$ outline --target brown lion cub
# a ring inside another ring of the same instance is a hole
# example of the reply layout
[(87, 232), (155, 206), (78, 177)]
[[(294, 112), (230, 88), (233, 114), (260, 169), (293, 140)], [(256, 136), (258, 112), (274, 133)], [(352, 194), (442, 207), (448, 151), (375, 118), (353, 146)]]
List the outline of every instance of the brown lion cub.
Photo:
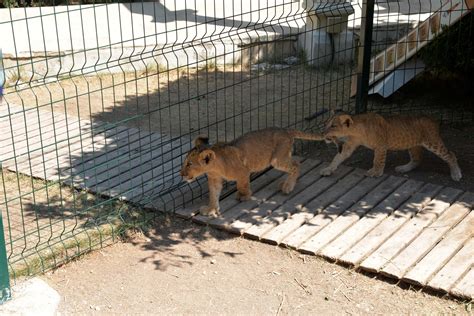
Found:
[(358, 115), (337, 114), (328, 120), (324, 134), (327, 139), (333, 141), (338, 145), (342, 142), (342, 147), (329, 166), (321, 171), (321, 175), (328, 176), (361, 145), (374, 150), (373, 167), (367, 172), (368, 176), (377, 177), (382, 175), (384, 170), (387, 150), (408, 150), (411, 158), (409, 163), (396, 167), (396, 172), (405, 173), (411, 171), (420, 164), (422, 157), (422, 148), (429, 150), (448, 163), (452, 179), (458, 182), (462, 176), (455, 154), (447, 150), (440, 136), (438, 124), (431, 118), (423, 116), (414, 117), (410, 116), (393, 116), (385, 118), (375, 113), (367, 113)]
[(207, 136), (199, 136), (194, 141), (194, 146), (187, 155), (180, 174), (186, 181), (191, 182), (200, 175), (207, 174), (209, 190), (209, 205), (200, 208), (200, 214), (216, 216), (219, 214), (219, 198), (222, 187), (223, 180), (237, 181), (237, 198), (242, 201), (250, 199), (252, 194), (250, 187), (250, 173), (261, 171), (270, 166), (288, 173), (288, 177), (281, 185), (282, 192), (288, 194), (293, 190), (299, 174), (299, 162), (292, 159), (292, 148), (294, 139), (323, 140), (322, 135), (311, 134), (295, 130), (290, 130), (279, 128), (268, 128), (258, 131), (250, 132), (230, 142), (211, 145)]

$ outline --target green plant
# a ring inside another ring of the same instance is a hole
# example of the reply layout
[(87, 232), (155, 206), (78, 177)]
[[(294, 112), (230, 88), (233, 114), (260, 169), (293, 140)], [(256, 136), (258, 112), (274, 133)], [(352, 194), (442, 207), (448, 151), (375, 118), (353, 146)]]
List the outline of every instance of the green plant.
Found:
[(2, 4), (4, 8), (9, 8), (18, 7), (18, 2), (15, 0), (2, 0)]
[(438, 74), (448, 74), (452, 73), (470, 77), (474, 77), (474, 15), (470, 13), (457, 23), (448, 28), (444, 29), (442, 33), (420, 51), (420, 55), (430, 70)]
[(27, 73), (26, 75), (25, 70), (23, 66), (18, 66), (16, 69), (8, 71), (5, 86), (7, 87), (14, 86), (22, 82), (27, 82), (28, 80)]

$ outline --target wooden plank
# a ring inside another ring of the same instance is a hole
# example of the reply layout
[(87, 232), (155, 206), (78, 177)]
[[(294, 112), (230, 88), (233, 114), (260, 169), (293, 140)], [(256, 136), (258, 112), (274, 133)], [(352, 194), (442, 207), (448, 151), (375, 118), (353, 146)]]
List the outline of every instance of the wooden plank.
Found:
[[(178, 217), (186, 219), (191, 219), (192, 217), (197, 215), (201, 206), (207, 205), (208, 201), (208, 197), (209, 196), (205, 195), (204, 196), (192, 202), (192, 204), (188, 206), (182, 207), (174, 211), (174, 214)], [(157, 203), (156, 199), (151, 203)], [(206, 185), (207, 187), (207, 183), (206, 181)]]
[[(28, 172), (35, 176), (48, 178), (48, 175), (41, 175), (46, 171), (54, 170), (55, 163), (57, 168), (57, 158), (64, 156), (69, 157), (71, 152), (80, 151), (94, 143), (102, 143), (106, 138), (128, 128), (117, 126), (106, 130), (105, 132), (101, 129), (98, 131), (89, 129), (91, 123), (85, 120), (85, 125), (77, 123), (70, 124), (54, 131), (55, 134), (47, 138), (49, 144), (43, 144), (43, 147), (32, 157), (24, 156), (20, 158), (16, 157), (16, 172)], [(107, 137), (103, 134), (109, 135)]]
[[(23, 109), (22, 107), (11, 105), (10, 108), (10, 114), (8, 114), (0, 120), (0, 125), (4, 126), (8, 126), (8, 131), (10, 138), (12, 134), (16, 136), (24, 135), (27, 131), (29, 132), (38, 129), (39, 124), (38, 117), (40, 122), (44, 123), (49, 122), (54, 118), (59, 119), (60, 117), (64, 119), (64, 114), (62, 117), (50, 111), (40, 110), (37, 108), (27, 108)], [(27, 129), (24, 128), (26, 124)], [(25, 121), (27, 122), (25, 125)]]
[[(81, 127), (82, 130), (86, 129), (86, 131), (79, 131), (80, 135), (72, 137), (72, 141), (59, 143), (57, 148), (48, 152), (41, 156), (30, 160), (30, 162), (33, 167), (33, 173), (37, 173), (46, 171), (45, 177), (50, 178), (56, 178), (60, 175), (61, 171), (85, 162), (97, 156), (101, 155), (109, 149), (116, 147), (116, 140), (126, 136), (130, 132), (129, 128), (122, 126), (115, 126), (102, 130), (88, 130), (84, 127)], [(62, 161), (57, 158), (65, 157)]]
[(362, 269), (372, 272), (377, 272), (392, 258), (399, 252), (405, 248), (410, 242), (418, 236), (421, 231), (445, 211), (450, 205), (463, 191), (451, 188), (443, 188), (433, 200), (414, 217), (408, 221), (405, 221), (403, 226), (377, 249), (359, 264)]
[(470, 210), (474, 201), (474, 194), (469, 193), (465, 193), (460, 199), (453, 204), (435, 221), (429, 226), (424, 229), (418, 237), (397, 255), (388, 262), (386, 266), (380, 272), (390, 277), (395, 277), (401, 279), (409, 269), (430, 251), (448, 231), (460, 221)]
[[(354, 217), (353, 225), (349, 227), (335, 239), (321, 250), (320, 254), (327, 258), (334, 260), (338, 259), (355, 244), (360, 240), (381, 221), (395, 210), (411, 196), (415, 192), (422, 187), (423, 183), (419, 181), (412, 180), (408, 180), (395, 190), (388, 197), (375, 207), (364, 214), (362, 218), (358, 219)], [(416, 203), (419, 199), (411, 199), (403, 206), (408, 206), (412, 203)]]
[(107, 146), (99, 150), (91, 147), (86, 147), (81, 154), (81, 150), (71, 154), (71, 156), (75, 155), (80, 156), (89, 151), (92, 153), (75, 160), (75, 162), (58, 171), (63, 175), (73, 175), (67, 182), (72, 184), (91, 188), (110, 179), (123, 173), (123, 172), (142, 165), (151, 160), (157, 151), (149, 149), (159, 145), (160, 142), (167, 140), (167, 138), (160, 138), (159, 134), (153, 135), (153, 137), (146, 132), (144, 136), (139, 130), (132, 134), (128, 134), (129, 128), (124, 134), (120, 133), (107, 139)]
[(147, 195), (148, 191), (180, 183), (182, 180), (179, 175), (179, 171), (182, 165), (183, 157), (191, 147), (191, 143), (170, 143), (170, 150), (163, 155), (154, 157), (149, 163), (146, 163), (142, 166), (125, 171), (118, 176), (92, 187), (96, 192), (103, 192), (115, 196), (119, 196), (126, 200), (136, 199)]
[(387, 217), (388, 213), (384, 210), (375, 214), (371, 210), (368, 216), (364, 217), (357, 225), (361, 222), (371, 222), (366, 227), (370, 226), (372, 230), (347, 251), (339, 260), (344, 263), (356, 265), (377, 248), (405, 222), (412, 216), (425, 207), (441, 189), (441, 186), (426, 184), (401, 207), (394, 211), (391, 215)]
[[(285, 231), (285, 225), (282, 225), (286, 219), (290, 218), (295, 212), (304, 210), (309, 203), (316, 199), (321, 199), (328, 196), (328, 192), (337, 181), (344, 177), (354, 169), (344, 165), (344, 168), (335, 172), (331, 177), (325, 177), (321, 178), (287, 202), (275, 210), (268, 216), (264, 218), (261, 222), (247, 230), (246, 234), (253, 234), (254, 238), (260, 238), (262, 241), (273, 244), (278, 244), (277, 240), (274, 237), (278, 238), (280, 240), (290, 232)], [(279, 230), (282, 226), (283, 231)]]
[[(80, 134), (85, 137), (87, 133), (91, 133), (93, 128), (97, 134), (105, 130), (110, 129), (113, 124), (101, 122), (93, 122), (86, 120), (81, 120), (79, 125), (79, 119), (70, 116), (66, 117), (65, 115), (54, 115), (54, 123), (50, 113), (42, 113), (42, 117), (48, 115), (46, 119), (41, 118), (41, 129), (37, 126), (34, 128), (28, 126), (28, 151), (33, 154), (41, 148), (43, 153), (48, 153), (55, 150), (60, 147), (72, 143), (80, 141), (79, 133)], [(23, 140), (23, 147), (26, 147), (26, 135), (19, 135), (22, 136), (14, 142), (16, 146), (22, 146), (21, 140)], [(26, 129), (24, 128), (20, 128), (24, 134), (26, 133)], [(76, 129), (78, 133), (73, 133), (73, 129)]]
[[(2, 148), (4, 149), (1, 154), (3, 160), (7, 162), (16, 157), (18, 162), (24, 161), (25, 157), (21, 157), (29, 152), (29, 157), (34, 157), (41, 154), (41, 148), (45, 151), (50, 143), (50, 138), (52, 138), (55, 130), (59, 127), (50, 123), (45, 123), (40, 117), (41, 129), (39, 128), (38, 117), (29, 119), (30, 122), (22, 125), (18, 122), (11, 121), (1, 125), (3, 131), (7, 131), (2, 140)], [(66, 125), (64, 123), (60, 126)]]
[(326, 164), (321, 164), (299, 178), (294, 189), (290, 194), (286, 195), (280, 192), (274, 195), (268, 200), (249, 211), (246, 215), (241, 217), (233, 222), (226, 229), (237, 234), (241, 234), (270, 213), (280, 205), (292, 198), (320, 178), (319, 172)]
[(437, 272), (435, 276), (429, 281), (428, 286), (433, 289), (440, 290), (449, 291), (465, 272), (468, 271), (471, 266), (474, 266), (474, 237), (471, 237), (465, 244), (462, 249), (459, 250), (441, 270)]
[[(37, 112), (28, 112), (26, 120), (29, 123), (25, 124), (25, 119), (23, 113), (18, 114), (14, 114), (9, 117), (7, 117), (0, 121), (0, 125), (4, 133), (0, 139), (0, 146), (4, 147), (12, 145), (12, 140), (14, 137), (18, 137), (24, 136), (28, 131), (28, 135), (32, 136), (36, 136), (40, 134), (39, 126), (49, 129), (53, 126), (52, 121), (54, 116), (51, 112), (47, 112), (44, 114), (41, 112), (35, 111)], [(19, 128), (11, 128), (17, 124), (18, 124)]]
[[(27, 166), (19, 167), (19, 169), (25, 168), (29, 169), (29, 161), (31, 158), (45, 155), (46, 153), (55, 152), (57, 147), (67, 146), (71, 143), (80, 141), (79, 134), (84, 135), (93, 128), (97, 131), (103, 130), (105, 126), (110, 126), (110, 123), (96, 122), (92, 123), (91, 121), (70, 116), (63, 113), (55, 113), (44, 110), (39, 110), (36, 108), (25, 108), (14, 105), (10, 107), (16, 111), (11, 117), (17, 117), (20, 125), (14, 127), (14, 135), (22, 135), (22, 137), (15, 139), (15, 148), (25, 147), (25, 151), (22, 158), (16, 155), (16, 165), (27, 162)], [(28, 146), (26, 146), (26, 133), (28, 130)], [(25, 115), (29, 125), (24, 125)], [(75, 128), (78, 133), (72, 132)], [(31, 164), (36, 166), (36, 161)], [(24, 155), (27, 151), (30, 155)], [(79, 131), (79, 120), (81, 126)], [(41, 122), (41, 131), (39, 124)], [(38, 116), (40, 117), (39, 122), (38, 121)], [(10, 137), (10, 140), (14, 138)], [(22, 144), (23, 139), (24, 146)]]
[(474, 211), (472, 211), (457, 225), (450, 231), (446, 235), (439, 243), (404, 276), (403, 280), (410, 283), (424, 286), (433, 274), (442, 268), (458, 251), (463, 245), (474, 233)]
[(28, 140), (26, 140), (26, 135), (22, 135), (17, 139), (13, 139), (15, 144), (20, 144), (23, 140), (25, 144), (21, 152), (15, 152), (15, 157), (6, 160), (8, 166), (12, 164), (11, 160), (15, 159), (19, 170), (30, 166), (30, 161), (33, 166), (40, 160), (48, 161), (42, 157), (55, 152), (61, 148), (70, 146), (70, 144), (81, 141), (81, 135), (85, 137), (88, 132), (83, 133), (82, 129), (89, 130), (90, 126), (90, 122), (86, 121), (84, 125), (81, 124), (76, 120), (68, 118), (67, 125), (56, 127), (52, 130), (43, 133), (38, 137), (32, 137), (30, 140), (30, 135), (28, 135)]
[(469, 299), (473, 299), (474, 297), (474, 265), (459, 282), (450, 291), (450, 293), (456, 296), (457, 296)]
[(288, 247), (296, 249), (304, 242), (314, 235), (335, 219), (347, 209), (353, 205), (374, 188), (384, 180), (387, 178), (384, 174), (382, 177), (376, 178), (372, 178), (368, 177), (363, 179), (358, 185), (352, 188), (335, 202), (331, 204), (309, 221), (285, 238), (281, 243)]
[[(71, 175), (63, 171), (88, 159), (92, 159), (92, 156), (97, 152), (101, 152), (109, 146), (114, 146), (114, 139), (121, 135), (125, 135), (129, 130), (124, 127), (115, 127), (94, 135), (87, 132), (83, 134), (84, 137), (77, 135), (72, 137), (72, 142), (59, 143), (57, 148), (50, 148), (41, 155), (28, 160), (23, 163), (18, 165), (18, 168), (21, 172), (25, 167), (28, 171), (31, 164), (31, 172), (35, 175), (43, 173), (42, 177), (51, 180), (58, 180), (61, 175), (63, 179)], [(53, 147), (57, 146), (53, 143), (50, 143)]]
[(337, 181), (332, 177), (326, 178), (334, 180), (334, 185), (322, 194), (305, 205), (297, 212), (263, 236), (263, 238), (266, 242), (278, 245), (282, 242), (282, 240), (300, 227), (320, 212), (332, 202), (336, 200), (364, 178), (365, 170), (356, 169), (342, 179)]
[[(237, 205), (233, 206), (227, 208), (226, 212), (221, 215), (221, 217), (212, 220), (208, 223), (214, 227), (226, 229), (232, 222), (241, 217), (249, 213), (249, 211), (253, 209), (263, 202), (268, 199), (272, 196), (278, 193), (279, 189), (279, 184), (287, 176), (283, 173), (279, 172), (279, 177), (265, 187), (260, 190), (254, 195), (256, 199), (250, 201), (246, 201)], [(306, 160), (300, 167), (300, 177), (301, 177), (322, 163), (318, 160)]]
[[(90, 186), (99, 182), (103, 179), (113, 176), (116, 166), (122, 166), (131, 159), (140, 155), (141, 151), (140, 146), (143, 144), (143, 150), (147, 150), (144, 147), (150, 144), (146, 135), (142, 135), (139, 129), (135, 131), (128, 129), (110, 137), (106, 136), (106, 141), (98, 144), (92, 144), (82, 149), (71, 152), (70, 157), (80, 157), (75, 159), (70, 163), (65, 164), (65, 166), (56, 171), (62, 175), (68, 175), (71, 177), (65, 181), (69, 184), (79, 185), (85, 187)], [(101, 148), (97, 148), (97, 145), (104, 146)], [(59, 165), (63, 165), (60, 161)], [(64, 158), (69, 160), (69, 157)]]
[(29, 159), (39, 156), (44, 152), (48, 152), (54, 149), (54, 142), (52, 142), (55, 136), (55, 130), (63, 127), (65, 125), (58, 125), (51, 123), (47, 123), (41, 122), (41, 129), (28, 125), (28, 132), (23, 135), (11, 136), (10, 134), (9, 143), (2, 146), (6, 149), (2, 156), (8, 161), (16, 157), (17, 159), (17, 163), (24, 162), (28, 156), (26, 156), (27, 152), (29, 155)]
[[(118, 126), (104, 132), (103, 135), (98, 134), (93, 137), (93, 143), (85, 142), (89, 144), (77, 143), (53, 153), (55, 156), (50, 157), (46, 156), (44, 160), (40, 161), (31, 161), (37, 165), (33, 170), (35, 175), (52, 180), (58, 180), (60, 176), (62, 181), (68, 184), (81, 188), (87, 188), (83, 180), (92, 178), (95, 174), (94, 164), (101, 166), (99, 161), (106, 161), (108, 157), (105, 156), (110, 153), (115, 154), (121, 153), (126, 155), (131, 150), (126, 146), (135, 147), (139, 147), (139, 145), (129, 141), (129, 134), (131, 130), (136, 139), (140, 133), (139, 130), (127, 128), (122, 126)], [(88, 164), (92, 170), (86, 169), (81, 163)], [(102, 170), (104, 173), (108, 170)], [(120, 150), (120, 152), (115, 151)]]
[(153, 194), (177, 185), (183, 180), (178, 174), (185, 156), (192, 146), (191, 141), (179, 138), (177, 139), (171, 139), (160, 147), (160, 152), (154, 154), (150, 162), (140, 165), (136, 168), (126, 168), (117, 176), (98, 185), (97, 190), (102, 191), (107, 191), (115, 195), (120, 195), (127, 200), (139, 200), (145, 197), (151, 201)]
[(245, 236), (255, 239), (262, 239), (263, 235), (264, 235), (276, 226), (280, 224), (294, 213), (323, 192), (326, 191), (329, 186), (337, 180), (344, 176), (352, 170), (352, 168), (346, 167), (331, 176), (335, 179), (330, 179), (327, 177), (323, 177), (319, 179), (275, 209), (267, 216), (263, 218), (257, 223), (245, 231)]
[(348, 210), (345, 211), (333, 221), (327, 225), (321, 230), (298, 248), (298, 250), (306, 253), (317, 254), (322, 248), (328, 244), (342, 233), (367, 212), (373, 208), (379, 203), (385, 199), (405, 181), (405, 179), (398, 177), (390, 176), (374, 189), (355, 205)]
[[(39, 135), (48, 131), (52, 130), (56, 127), (65, 126), (67, 122), (71, 123), (78, 120), (72, 117), (67, 117), (64, 115), (59, 115), (52, 112), (44, 111), (40, 111), (27, 111), (23, 116), (23, 112), (18, 114), (12, 115), (10, 119), (0, 124), (6, 130), (8, 130), (8, 138), (3, 138), (2, 145), (11, 144), (11, 140), (15, 137), (19, 139), (26, 138), (26, 133), (30, 137)], [(24, 116), (26, 116), (26, 125)]]
[[(200, 177), (192, 182), (181, 185), (176, 189), (166, 193), (159, 193), (153, 196), (149, 202), (145, 203), (145, 207), (159, 210), (172, 212), (179, 217), (188, 219), (197, 214), (200, 206), (208, 202), (208, 185), (206, 177)], [(133, 198), (132, 201), (136, 201)]]

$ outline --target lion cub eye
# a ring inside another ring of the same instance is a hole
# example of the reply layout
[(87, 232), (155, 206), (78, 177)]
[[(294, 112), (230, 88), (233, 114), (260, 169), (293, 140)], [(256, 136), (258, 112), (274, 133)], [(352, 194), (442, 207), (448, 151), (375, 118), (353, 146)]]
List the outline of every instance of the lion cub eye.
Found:
[(192, 165), (192, 162), (188, 162), (187, 165), (188, 167)]

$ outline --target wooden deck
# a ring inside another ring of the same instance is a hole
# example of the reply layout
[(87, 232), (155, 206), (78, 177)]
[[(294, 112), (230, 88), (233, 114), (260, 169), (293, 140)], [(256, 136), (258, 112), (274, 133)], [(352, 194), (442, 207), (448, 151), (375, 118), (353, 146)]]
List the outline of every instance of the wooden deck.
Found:
[[(191, 200), (192, 194), (179, 194), (193, 187), (195, 196), (207, 191), (207, 186), (194, 182), (191, 186), (183, 183), (178, 171), (181, 167), (182, 157), (190, 148), (189, 137), (183, 139), (103, 122), (86, 120), (66, 115), (60, 112), (53, 113), (42, 109), (22, 107), (3, 103), (0, 107), (0, 161), (3, 172), (9, 171), (50, 181), (43, 183), (4, 173), (3, 180), (10, 179), (0, 185), (0, 210), (3, 214), (9, 259), (13, 267), (19, 269), (28, 264), (29, 256), (38, 255), (42, 257), (51, 255), (51, 249), (62, 249), (65, 241), (72, 241), (87, 237), (90, 243), (101, 243), (99, 236), (97, 241), (91, 237), (98, 232), (96, 225), (107, 224), (107, 212), (115, 212), (114, 208), (104, 204), (106, 199), (111, 197), (170, 212), (185, 199)], [(82, 190), (96, 194), (98, 198), (95, 202), (83, 200), (86, 196)], [(72, 191), (58, 189), (63, 185), (72, 186), (79, 190), (74, 196)], [(89, 208), (99, 203), (105, 207)]]
[(173, 139), (169, 136), (102, 122), (85, 120), (59, 113), (53, 113), (46, 111), (3, 104), (0, 111), (0, 144), (1, 148), (0, 159), (3, 168), (16, 172), (51, 181), (64, 183), (102, 195), (116, 197), (136, 203), (153, 205), (160, 202), (154, 201), (155, 196), (172, 189), (182, 183), (178, 171), (181, 167), (182, 157), (191, 147), (189, 140)]
[(302, 165), (302, 174), (294, 191), (289, 196), (279, 193), (277, 184), (281, 179), (283, 174), (273, 169), (252, 181), (253, 200), (239, 203), (232, 194), (221, 201), (221, 216), (217, 218), (204, 217), (197, 213), (198, 207), (208, 201), (204, 198), (192, 206), (176, 211), (179, 216), (233, 233), (272, 244), (292, 248), (304, 253), (318, 256), (365, 271), (376, 273), (424, 287), (448, 293), (455, 296), (470, 299), (474, 298), (474, 194), (455, 189), (394, 176), (385, 175), (379, 178), (364, 177), (365, 171), (341, 166), (332, 177), (321, 177), (318, 172), (328, 164), (306, 159)]
[[(193, 206), (175, 211), (180, 216), (233, 233), (272, 244), (290, 247), (304, 253), (320, 256), (344, 264), (464, 298), (474, 298), (474, 194), (455, 189), (394, 176), (385, 175), (379, 178), (364, 177), (366, 171), (342, 166), (330, 177), (321, 177), (318, 172), (327, 164), (314, 160), (303, 160), (300, 178), (294, 191), (289, 196), (279, 193), (277, 184), (283, 177), (282, 173), (272, 169), (257, 176), (252, 182), (253, 200), (238, 203), (233, 194), (221, 200), (221, 217), (211, 218), (198, 215), (198, 207), (207, 202), (207, 197), (197, 201)], [(0, 157), (2, 168), (39, 178), (64, 183), (105, 196), (118, 197), (148, 207), (171, 210), (175, 205), (207, 191), (207, 186), (203, 181), (182, 187), (179, 172), (183, 155), (190, 147), (189, 140), (173, 139), (166, 135), (142, 131), (138, 129), (73, 118), (62, 114), (4, 105), (0, 109)]]

